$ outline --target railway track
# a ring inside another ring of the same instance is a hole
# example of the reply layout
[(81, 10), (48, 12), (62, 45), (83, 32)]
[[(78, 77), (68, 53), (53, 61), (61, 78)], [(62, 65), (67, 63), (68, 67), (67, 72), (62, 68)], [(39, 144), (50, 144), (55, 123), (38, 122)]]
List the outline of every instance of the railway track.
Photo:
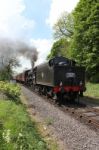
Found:
[(65, 106), (67, 107), (63, 106), (65, 112), (68, 112), (77, 118), (86, 123), (89, 125), (90, 125), (96, 128), (97, 129), (99, 129), (99, 108), (94, 108), (85, 106), (87, 107), (85, 108), (80, 108), (76, 109), (78, 108), (74, 109), (76, 108), (72, 108)]
[[(77, 102), (73, 104), (67, 103), (69, 104), (59, 106), (55, 101), (50, 98), (49, 99), (44, 95), (39, 94), (36, 92), (35, 92), (30, 88), (29, 88), (30, 90), (41, 97), (42, 96), (45, 101), (47, 101), (52, 104), (56, 106), (54, 107), (58, 107), (58, 108), (66, 113), (67, 113), (79, 120), (84, 123), (85, 123), (91, 127), (93, 127), (93, 129), (98, 129), (99, 131), (99, 107), (94, 107), (86, 105), (87, 104), (77, 103)], [(28, 106), (31, 107), (33, 106)]]

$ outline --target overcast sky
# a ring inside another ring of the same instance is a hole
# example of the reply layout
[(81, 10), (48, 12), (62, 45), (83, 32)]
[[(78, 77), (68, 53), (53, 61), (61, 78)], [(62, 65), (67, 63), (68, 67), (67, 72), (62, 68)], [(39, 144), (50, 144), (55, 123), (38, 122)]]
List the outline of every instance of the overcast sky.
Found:
[[(39, 51), (39, 56), (37, 64), (43, 62), (48, 54), (52, 45), (53, 41), (52, 32), (53, 34), (52, 27), (57, 20), (61, 14), (61, 13), (65, 11), (70, 12), (73, 10), (79, 0), (0, 0), (0, 38), (18, 39), (26, 41), (31, 44), (32, 44), (37, 47), (38, 53)], [(22, 68), (30, 68), (30, 62), (22, 58), (21, 57)]]

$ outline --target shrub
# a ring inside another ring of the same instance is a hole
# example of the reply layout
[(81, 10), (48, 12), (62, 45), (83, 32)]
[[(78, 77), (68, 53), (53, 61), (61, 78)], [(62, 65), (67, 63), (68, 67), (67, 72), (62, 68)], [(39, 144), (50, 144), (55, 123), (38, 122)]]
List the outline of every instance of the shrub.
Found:
[(20, 94), (20, 87), (16, 84), (11, 83), (7, 82), (0, 81), (0, 91), (5, 94), (8, 98), (10, 98), (15, 101), (18, 102)]

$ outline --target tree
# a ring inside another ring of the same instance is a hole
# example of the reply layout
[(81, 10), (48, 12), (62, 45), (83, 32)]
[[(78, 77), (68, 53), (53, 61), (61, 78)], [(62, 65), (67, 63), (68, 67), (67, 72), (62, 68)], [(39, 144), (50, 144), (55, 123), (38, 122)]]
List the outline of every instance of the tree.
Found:
[(90, 78), (90, 80), (97, 81), (99, 82), (99, 52), (98, 48), (99, 48), (98, 44), (99, 38), (99, 5), (98, 0), (80, 0), (80, 1), (75, 9), (73, 14), (74, 16), (74, 33), (72, 41), (71, 48), (72, 54), (71, 52), (73, 58), (75, 58), (78, 63), (85, 66), (86, 68), (88, 78)]
[[(0, 70), (0, 80), (10, 80), (12, 78), (13, 72), (13, 68), (20, 66), (19, 62), (16, 58), (12, 57), (14, 58), (9, 58), (11, 59), (8, 58), (7, 62), (3, 64), (1, 65), (3, 66)], [(3, 61), (1, 62), (3, 63)]]
[(50, 59), (56, 56), (61, 56), (59, 55), (63, 56), (67, 56), (68, 54), (68, 48), (69, 42), (65, 39), (63, 38), (59, 40), (55, 42), (54, 42), (53, 46), (52, 46), (50, 54), (47, 56), (47, 59)]
[(66, 38), (71, 38), (71, 35), (72, 37), (74, 30), (73, 32), (74, 28), (73, 15), (71, 14), (66, 13), (68, 12), (64, 12), (56, 23), (53, 28), (54, 32), (54, 35), (55, 39)]

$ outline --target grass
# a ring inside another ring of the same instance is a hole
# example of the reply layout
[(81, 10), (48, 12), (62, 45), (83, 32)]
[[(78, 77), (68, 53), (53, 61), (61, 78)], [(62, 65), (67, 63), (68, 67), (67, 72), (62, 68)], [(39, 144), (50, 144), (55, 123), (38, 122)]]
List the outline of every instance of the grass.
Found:
[(6, 100), (8, 101), (2, 100), (0, 100), (0, 150), (35, 150), (47, 150), (47, 146), (40, 134), (39, 134), (37, 129), (36, 127), (36, 123), (31, 121), (29, 117), (27, 111), (26, 113), (26, 109), (23, 105), (19, 104), (19, 105), (16, 104), (12, 101)]
[(99, 101), (99, 83), (95, 84), (93, 83), (89, 83), (89, 81), (86, 85), (86, 89), (87, 87), (85, 94), (84, 95), (98, 100), (96, 101)]

